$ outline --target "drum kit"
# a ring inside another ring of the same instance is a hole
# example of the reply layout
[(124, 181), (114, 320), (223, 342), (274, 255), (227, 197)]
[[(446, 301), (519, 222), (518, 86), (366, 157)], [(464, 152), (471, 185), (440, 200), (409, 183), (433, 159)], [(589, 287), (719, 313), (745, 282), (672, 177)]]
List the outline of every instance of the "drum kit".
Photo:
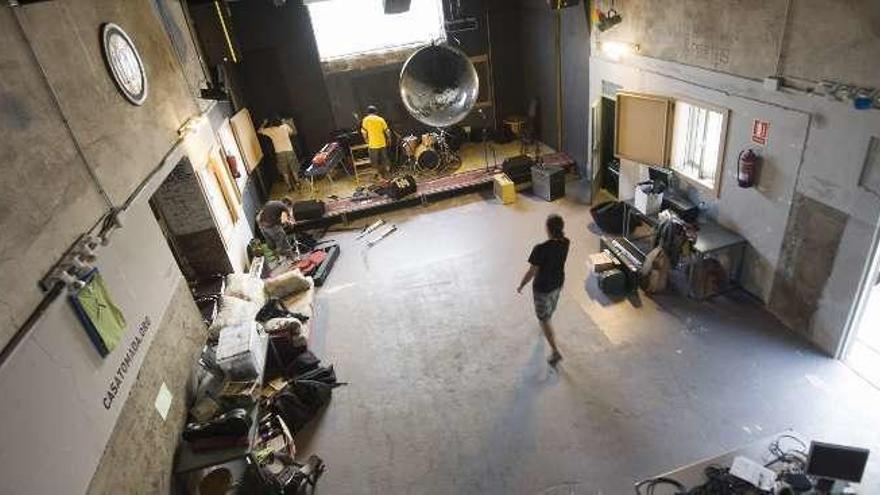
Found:
[(402, 153), (402, 167), (413, 173), (429, 172), (440, 173), (455, 170), (461, 163), (460, 157), (452, 150), (447, 133), (441, 129), (436, 132), (425, 133), (420, 136), (408, 135), (400, 140), (400, 149)]

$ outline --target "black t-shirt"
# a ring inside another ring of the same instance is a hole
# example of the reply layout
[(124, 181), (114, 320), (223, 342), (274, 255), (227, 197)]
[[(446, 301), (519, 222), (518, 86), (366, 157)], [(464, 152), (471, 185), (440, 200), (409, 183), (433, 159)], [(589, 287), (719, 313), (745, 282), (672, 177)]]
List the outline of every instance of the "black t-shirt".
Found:
[(288, 212), (288, 208), (287, 204), (281, 201), (274, 200), (266, 202), (259, 216), (259, 223), (268, 227), (273, 227), (281, 224), (282, 218), (282, 213)]
[(528, 260), (530, 264), (538, 266), (538, 271), (533, 282), (533, 289), (538, 292), (547, 293), (562, 287), (564, 280), (564, 267), (568, 252), (569, 246), (569, 241), (566, 237), (561, 239), (551, 239), (534, 247)]

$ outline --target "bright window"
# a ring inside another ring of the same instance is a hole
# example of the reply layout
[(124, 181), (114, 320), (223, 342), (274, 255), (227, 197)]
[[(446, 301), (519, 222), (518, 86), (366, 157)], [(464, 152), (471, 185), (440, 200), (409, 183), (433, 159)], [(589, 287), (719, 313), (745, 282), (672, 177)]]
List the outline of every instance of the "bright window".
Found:
[(331, 60), (359, 54), (390, 50), (418, 45), (445, 38), (443, 26), (443, 13), (441, 0), (412, 0), (410, 10), (404, 13), (394, 14), (384, 14), (383, 0), (324, 0), (308, 4), (321, 61)]
[(671, 168), (686, 177), (710, 189), (717, 190), (726, 119), (726, 112), (679, 100), (675, 104), (672, 143)]

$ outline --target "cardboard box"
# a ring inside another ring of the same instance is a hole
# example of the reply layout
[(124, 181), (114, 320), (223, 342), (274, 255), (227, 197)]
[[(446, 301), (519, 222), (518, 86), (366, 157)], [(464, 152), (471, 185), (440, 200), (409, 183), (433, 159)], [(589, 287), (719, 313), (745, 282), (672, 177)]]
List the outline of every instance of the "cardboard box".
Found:
[(634, 203), (636, 208), (645, 215), (655, 215), (660, 211), (663, 200), (663, 193), (653, 194), (655, 193), (645, 193), (642, 188), (637, 186), (635, 189), (635, 196)]
[(596, 253), (589, 256), (589, 262), (595, 273), (600, 273), (604, 271), (612, 269), (616, 267), (615, 260), (611, 256), (604, 252)]

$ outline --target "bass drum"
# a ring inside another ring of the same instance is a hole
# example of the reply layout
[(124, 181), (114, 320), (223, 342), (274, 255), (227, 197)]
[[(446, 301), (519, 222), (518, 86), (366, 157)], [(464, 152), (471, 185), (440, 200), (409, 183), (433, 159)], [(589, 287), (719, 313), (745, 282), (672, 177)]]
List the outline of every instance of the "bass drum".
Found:
[(437, 168), (440, 162), (440, 154), (433, 148), (421, 144), (416, 151), (415, 157), (420, 168), (432, 170)]

